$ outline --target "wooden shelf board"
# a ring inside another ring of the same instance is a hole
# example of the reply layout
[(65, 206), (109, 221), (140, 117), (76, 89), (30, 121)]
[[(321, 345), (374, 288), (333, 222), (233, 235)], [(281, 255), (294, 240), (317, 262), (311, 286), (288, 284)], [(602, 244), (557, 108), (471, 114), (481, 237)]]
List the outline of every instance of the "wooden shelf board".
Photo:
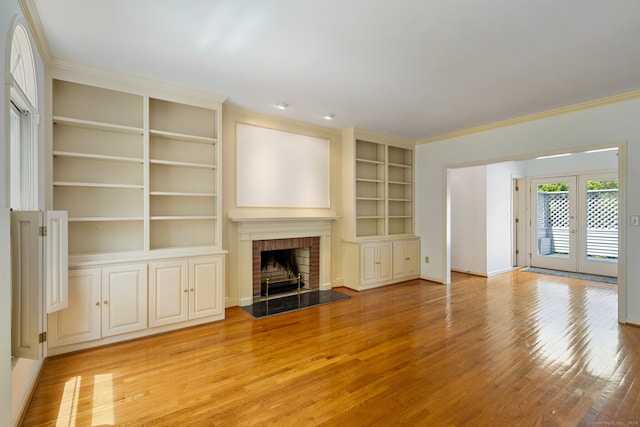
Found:
[(53, 121), (54, 125), (57, 124), (72, 126), (90, 129), (95, 129), (123, 133), (139, 134), (142, 135), (144, 131), (142, 127), (137, 127), (94, 121), (73, 118), (60, 116), (54, 116)]
[(179, 216), (151, 216), (150, 219), (153, 220), (163, 221), (168, 220), (215, 220), (217, 216), (191, 216), (181, 215)]
[(156, 137), (170, 139), (175, 139), (201, 143), (213, 144), (217, 143), (217, 139), (212, 137), (207, 137), (166, 131), (151, 129), (150, 131), (150, 135)]
[(54, 187), (80, 187), (103, 188), (109, 188), (132, 189), (144, 189), (143, 185), (118, 184), (110, 183), (99, 183), (77, 182), (72, 182), (54, 181), (53, 184)]
[(150, 191), (150, 196), (168, 196), (191, 197), (216, 197), (216, 193), (194, 193), (172, 192)]
[(153, 159), (149, 161), (152, 164), (183, 167), (195, 168), (210, 169), (215, 170), (217, 165), (211, 164), (197, 163), (183, 162), (164, 160), (157, 159)]
[(56, 150), (52, 152), (54, 157), (64, 157), (81, 159), (96, 160), (101, 160), (121, 162), (143, 163), (143, 158), (138, 158), (106, 155), (86, 153), (72, 152), (60, 151)]

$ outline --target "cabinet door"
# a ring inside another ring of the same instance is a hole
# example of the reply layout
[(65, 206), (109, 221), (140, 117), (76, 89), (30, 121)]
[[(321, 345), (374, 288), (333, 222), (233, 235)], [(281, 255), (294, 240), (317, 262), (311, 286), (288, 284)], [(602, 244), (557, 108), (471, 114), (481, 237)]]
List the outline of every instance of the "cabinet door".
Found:
[(155, 262), (149, 264), (149, 326), (154, 327), (188, 320), (188, 306), (189, 302), (188, 293), (188, 265), (187, 261), (169, 261), (167, 262)]
[(401, 278), (407, 276), (406, 259), (406, 243), (403, 241), (394, 242), (393, 254), (394, 264), (394, 278)]
[(48, 347), (55, 347), (99, 339), (101, 335), (101, 268), (84, 269), (68, 270), (68, 307), (48, 315)]
[(110, 267), (103, 267), (102, 272), (102, 336), (110, 336), (145, 329), (147, 325), (147, 275), (146, 265), (133, 265)]
[(418, 276), (420, 272), (420, 253), (419, 240), (410, 240), (405, 243), (406, 273), (407, 276)]
[(361, 258), (360, 262), (361, 274), (361, 284), (366, 285), (376, 283), (378, 279), (377, 270), (377, 250), (378, 244), (374, 242), (375, 243), (366, 243), (361, 245)]
[(395, 279), (407, 277), (413, 277), (419, 275), (419, 242), (416, 240), (403, 240), (394, 242), (394, 277)]
[(222, 288), (224, 281), (224, 265), (221, 258), (217, 257), (189, 260), (189, 318), (192, 319), (221, 314), (224, 309), (223, 292)]
[(378, 254), (377, 258), (378, 272), (378, 280), (381, 281), (389, 280), (393, 278), (393, 247), (392, 242), (380, 242), (378, 245)]

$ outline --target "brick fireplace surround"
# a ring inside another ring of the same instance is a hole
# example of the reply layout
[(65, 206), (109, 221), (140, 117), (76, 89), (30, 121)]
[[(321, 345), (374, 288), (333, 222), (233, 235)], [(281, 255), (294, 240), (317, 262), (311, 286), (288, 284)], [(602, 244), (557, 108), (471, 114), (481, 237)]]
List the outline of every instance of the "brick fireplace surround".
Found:
[[(288, 246), (292, 242), (306, 241), (306, 239), (317, 240), (313, 245), (303, 245), (311, 247), (315, 245), (318, 254), (317, 273), (317, 290), (328, 290), (332, 289), (331, 278), (331, 255), (332, 241), (331, 236), (332, 224), (336, 217), (279, 217), (275, 218), (261, 217), (247, 217), (230, 214), (229, 219), (236, 224), (236, 238), (238, 258), (237, 263), (237, 295), (233, 295), (230, 304), (244, 306), (254, 304), (254, 282), (255, 278), (254, 265), (254, 241), (276, 240), (289, 241)], [(258, 254), (258, 265), (260, 260)]]

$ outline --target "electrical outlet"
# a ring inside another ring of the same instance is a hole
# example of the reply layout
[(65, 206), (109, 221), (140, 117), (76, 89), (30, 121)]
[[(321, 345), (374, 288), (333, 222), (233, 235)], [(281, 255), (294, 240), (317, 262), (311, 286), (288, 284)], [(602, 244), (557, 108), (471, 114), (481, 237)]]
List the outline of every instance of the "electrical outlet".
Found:
[(425, 256), (425, 263), (429, 263), (429, 257), (427, 256)]
[(635, 226), (639, 226), (640, 224), (640, 216), (636, 215), (632, 215), (630, 218), (630, 225)]

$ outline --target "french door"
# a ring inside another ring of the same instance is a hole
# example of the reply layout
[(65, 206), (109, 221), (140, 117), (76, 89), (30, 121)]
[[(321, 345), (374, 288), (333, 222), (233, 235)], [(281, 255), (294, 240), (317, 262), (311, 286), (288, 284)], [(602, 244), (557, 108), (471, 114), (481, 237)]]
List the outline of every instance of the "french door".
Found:
[(567, 176), (531, 179), (531, 266), (558, 270), (617, 277), (618, 240), (618, 182), (616, 173), (601, 173), (592, 175)]

